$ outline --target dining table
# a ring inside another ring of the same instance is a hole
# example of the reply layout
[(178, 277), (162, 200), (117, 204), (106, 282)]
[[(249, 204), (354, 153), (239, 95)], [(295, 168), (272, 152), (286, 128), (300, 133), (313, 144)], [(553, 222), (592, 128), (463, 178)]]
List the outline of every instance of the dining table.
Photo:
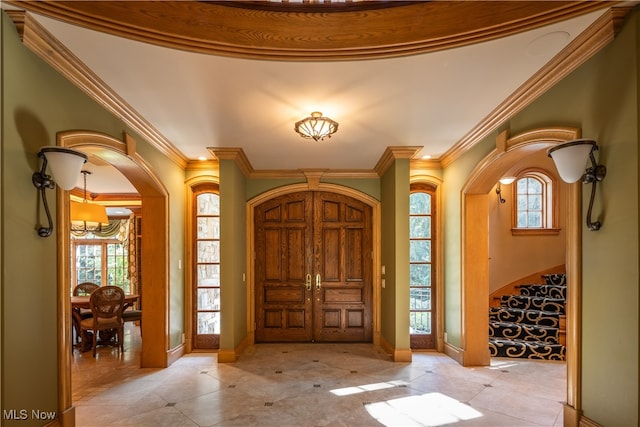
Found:
[[(82, 295), (78, 296), (71, 296), (71, 305), (72, 309), (90, 309), (90, 295)], [(141, 296), (137, 294), (125, 294), (124, 301), (125, 309), (134, 304)]]
[[(75, 321), (80, 322), (81, 318), (81, 310), (86, 310), (90, 309), (90, 295), (75, 295), (71, 297), (71, 308), (74, 313), (73, 318), (74, 316)], [(99, 341), (99, 345), (112, 345), (114, 336), (114, 332), (105, 331), (101, 331)], [(123, 310), (125, 310), (139, 300), (140, 296), (139, 294), (125, 294), (124, 301), (124, 306)], [(83, 334), (87, 334), (87, 336), (83, 337), (82, 341), (78, 347), (84, 352), (91, 350), (90, 337), (91, 332), (84, 331)]]

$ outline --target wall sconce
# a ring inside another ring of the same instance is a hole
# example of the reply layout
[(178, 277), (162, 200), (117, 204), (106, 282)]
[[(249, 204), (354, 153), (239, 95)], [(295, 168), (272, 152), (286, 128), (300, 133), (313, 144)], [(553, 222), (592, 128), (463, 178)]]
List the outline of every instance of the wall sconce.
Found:
[(505, 203), (506, 201), (503, 197), (502, 199), (501, 190), (501, 185), (508, 185), (514, 182), (516, 178), (517, 177), (511, 176), (506, 176), (502, 178), (501, 178), (498, 183), (496, 187), (496, 193), (498, 197), (499, 203)]
[[(83, 153), (68, 148), (53, 146), (45, 146), (38, 152), (38, 157), (43, 159), (41, 170), (32, 174), (32, 181), (34, 185), (40, 192), (47, 217), (48, 223), (48, 227), (38, 227), (38, 235), (42, 237), (49, 237), (53, 230), (53, 224), (47, 201), (45, 191), (47, 188), (54, 189), (56, 184), (63, 190), (70, 190), (74, 187), (83, 164), (87, 161), (87, 156)], [(47, 165), (50, 165), (52, 175), (47, 175), (46, 172)]]
[[(552, 158), (560, 176), (566, 183), (573, 183), (582, 178), (582, 183), (587, 184), (591, 183), (592, 187), (586, 221), (588, 229), (595, 232), (601, 228), (601, 221), (592, 222), (591, 217), (597, 182), (602, 181), (606, 175), (606, 166), (597, 164), (593, 152), (599, 149), (595, 141), (586, 139), (580, 139), (566, 142), (553, 147), (548, 150), (548, 156)], [(588, 158), (591, 162), (591, 167), (584, 168)]]

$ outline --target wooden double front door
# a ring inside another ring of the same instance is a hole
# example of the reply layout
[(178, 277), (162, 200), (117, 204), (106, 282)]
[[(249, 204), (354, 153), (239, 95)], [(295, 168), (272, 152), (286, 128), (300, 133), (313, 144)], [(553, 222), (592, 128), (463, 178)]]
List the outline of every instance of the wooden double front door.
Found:
[(362, 202), (344, 195), (317, 191), (306, 191), (284, 195), (265, 202), (255, 208), (255, 272), (256, 342), (370, 342), (372, 338), (372, 242), (371, 207)]

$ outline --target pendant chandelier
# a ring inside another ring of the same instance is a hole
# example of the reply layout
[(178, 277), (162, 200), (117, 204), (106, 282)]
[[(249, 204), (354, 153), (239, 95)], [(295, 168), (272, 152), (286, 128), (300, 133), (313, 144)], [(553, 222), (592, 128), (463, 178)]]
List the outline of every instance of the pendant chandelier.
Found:
[(87, 176), (92, 172), (85, 170), (80, 171), (84, 176), (84, 189), (83, 202), (70, 201), (70, 210), (71, 226), (73, 231), (94, 231), (99, 229), (103, 225), (108, 225), (109, 221), (105, 207), (101, 205), (87, 202), (87, 193), (86, 186)]
[(322, 140), (326, 138), (330, 138), (338, 129), (338, 123), (327, 117), (323, 117), (321, 112), (313, 112), (310, 117), (305, 118), (295, 123), (294, 129), (301, 137), (315, 140), (316, 141)]

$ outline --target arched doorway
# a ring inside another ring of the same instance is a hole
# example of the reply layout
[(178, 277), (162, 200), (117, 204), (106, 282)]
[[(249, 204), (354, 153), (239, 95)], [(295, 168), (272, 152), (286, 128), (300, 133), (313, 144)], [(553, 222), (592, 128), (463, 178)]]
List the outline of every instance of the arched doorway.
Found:
[(375, 242), (380, 242), (380, 202), (372, 197), (351, 188), (333, 184), (315, 182), (311, 179), (309, 183), (296, 184), (280, 187), (264, 193), (248, 201), (247, 205), (248, 243), (247, 253), (248, 277), (249, 291), (247, 297), (247, 312), (249, 329), (248, 333), (251, 343), (255, 343), (256, 326), (256, 311), (255, 266), (253, 259), (255, 238), (254, 215), (255, 207), (274, 198), (302, 191), (321, 191), (350, 197), (371, 207), (371, 222), (373, 247), (372, 252), (372, 269), (371, 273), (372, 287), (372, 320), (373, 344), (380, 344), (380, 287), (378, 275), (372, 273), (380, 269), (380, 253), (379, 246)]
[[(126, 134), (124, 142), (104, 134), (87, 131), (69, 131), (57, 133), (57, 145), (76, 149), (101, 159), (114, 167), (127, 178), (140, 194), (142, 202), (142, 255), (140, 268), (143, 272), (141, 284), (143, 291), (142, 296), (142, 307), (153, 307), (153, 310), (143, 310), (143, 334), (141, 358), (141, 367), (166, 367), (169, 331), (167, 311), (168, 277), (168, 193), (160, 181), (142, 159), (135, 151), (135, 141)], [(70, 225), (68, 208), (69, 204), (69, 196), (67, 192), (58, 192), (57, 205), (57, 238), (59, 243), (58, 258), (59, 271), (58, 277), (59, 325), (58, 331), (59, 353), (59, 401), (62, 414), (72, 410), (70, 369), (71, 363), (70, 316), (69, 285), (70, 272), (69, 255)]]
[[(509, 139), (505, 131), (498, 136), (496, 149), (481, 161), (471, 174), (462, 190), (463, 199), (462, 212), (462, 307), (463, 319), (461, 335), (461, 346), (464, 351), (462, 362), (464, 366), (489, 365), (488, 332), (486, 318), (488, 311), (488, 223), (488, 199), (490, 191), (501, 176), (509, 169), (532, 153), (542, 151), (560, 143), (579, 138), (579, 130), (572, 128), (546, 128), (524, 132)], [(581, 228), (580, 224), (581, 198), (581, 187), (577, 184), (568, 186), (566, 205), (566, 269), (568, 280), (571, 286), (567, 299), (567, 404), (564, 417), (573, 417), (578, 413), (580, 406), (579, 386), (580, 378), (579, 338), (581, 325), (579, 317), (581, 278), (580, 255)]]

